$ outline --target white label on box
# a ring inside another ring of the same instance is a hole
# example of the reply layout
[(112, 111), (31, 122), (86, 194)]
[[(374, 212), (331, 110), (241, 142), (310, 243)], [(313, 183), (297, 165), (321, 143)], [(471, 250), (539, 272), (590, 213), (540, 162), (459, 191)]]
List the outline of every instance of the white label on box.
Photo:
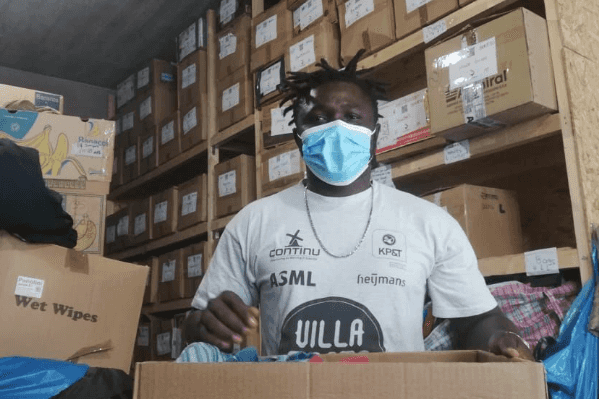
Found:
[(71, 150), (71, 154), (75, 156), (81, 156), (97, 158), (104, 158), (104, 142), (97, 140), (88, 140), (83, 137), (79, 137), (79, 141), (72, 144)]
[(116, 226), (112, 225), (114, 226), (108, 226), (106, 230), (106, 242), (107, 244), (114, 243), (116, 239)]
[(129, 216), (125, 216), (120, 219), (119, 220), (117, 224), (117, 237), (126, 236), (129, 232)]
[(137, 215), (134, 220), (134, 235), (136, 236), (141, 234), (145, 232), (146, 230), (146, 215), (144, 212), (143, 214)]
[(290, 47), (290, 68), (292, 72), (296, 72), (306, 67), (316, 63), (316, 58), (314, 44), (314, 35), (312, 35)]
[(462, 101), (464, 117), (464, 122), (467, 123), (478, 122), (486, 117), (486, 109), (484, 99), (484, 87), (481, 81), (476, 83), (470, 84), (462, 88)]
[(179, 60), (181, 60), (196, 50), (196, 25), (195, 23), (190, 26), (183, 32), (179, 36)]
[(281, 67), (281, 62), (277, 62), (277, 63), (262, 71), (260, 75), (260, 92), (263, 96), (273, 92), (277, 89), (277, 86), (281, 83), (280, 81), (281, 73), (280, 75)]
[(301, 30), (303, 30), (320, 17), (324, 15), (323, 4), (322, 0), (308, 0), (298, 8), (298, 19), (299, 25)]
[(204, 18), (199, 18), (198, 21), (198, 36), (197, 34), (198, 39), (197, 43), (197, 47), (205, 47), (204, 30)]
[(450, 90), (465, 86), (472, 83), (480, 81), (490, 76), (497, 74), (498, 66), (495, 36), (482, 42), (469, 46), (442, 58), (444, 64), (448, 65), (449, 71)]
[(124, 81), (118, 85), (117, 90), (117, 108), (119, 108), (127, 102), (135, 97), (135, 75), (132, 75)]
[(241, 84), (237, 83), (223, 91), (222, 100), (222, 111), (224, 112), (234, 107), (239, 104), (240, 100), (240, 92), (239, 94), (240, 85)]
[(232, 20), (236, 11), (236, 0), (221, 0), (219, 16), (220, 16), (220, 23), (222, 24), (227, 23)]
[(145, 326), (139, 326), (138, 329), (137, 346), (142, 346), (147, 347), (149, 346), (150, 338), (150, 334), (149, 327)]
[(197, 208), (197, 192), (194, 192), (183, 196), (182, 201), (182, 206), (181, 215), (184, 216), (196, 212)]
[(182, 350), (182, 344), (183, 346), (181, 329), (177, 328), (173, 328), (172, 331), (172, 343), (171, 358), (176, 360), (179, 356)]
[(382, 165), (372, 171), (372, 180), (376, 181), (382, 184), (395, 188), (395, 186), (392, 180), (392, 169), (391, 165)]
[(345, 14), (345, 20), (346, 28), (350, 27), (354, 23), (365, 16), (374, 11), (374, 0), (348, 0), (345, 4), (346, 11)]
[(182, 81), (181, 88), (184, 89), (188, 87), (196, 82), (196, 65), (195, 63), (185, 68), (182, 72)]
[(224, 197), (236, 193), (236, 172), (237, 171), (233, 170), (219, 176), (218, 179), (219, 197)]
[(293, 12), (293, 27), (295, 28), (301, 25), (301, 7), (300, 7)]
[(184, 116), (183, 121), (183, 135), (187, 134), (190, 130), (197, 126), (197, 122), (196, 107), (195, 107), (191, 110)]
[(140, 104), (140, 110), (139, 108), (140, 116), (140, 120), (144, 119), (152, 113), (152, 109), (151, 102), (152, 97), (150, 96)]
[(173, 259), (163, 263), (162, 268), (162, 277), (161, 282), (163, 283), (173, 281), (175, 280), (176, 261), (177, 260)]
[(276, 39), (277, 37), (277, 15), (273, 15), (273, 16), (264, 21), (258, 25), (257, 24), (255, 37), (256, 43), (256, 49), (264, 44)]
[(150, 84), (150, 67), (147, 67), (138, 72), (137, 79), (137, 88), (140, 89)]
[(444, 148), (444, 158), (445, 164), (449, 164), (464, 160), (470, 158), (470, 151), (469, 140), (467, 139), (457, 142), (453, 143), (449, 145)]
[(191, 278), (195, 277), (199, 277), (203, 275), (202, 268), (202, 254), (197, 254), (188, 257), (188, 277)]
[(419, 8), (433, 0), (406, 0), (406, 12), (409, 13)]
[(16, 295), (30, 297), (38, 298), (38, 299), (42, 297), (44, 282), (44, 280), (28, 277), (22, 276), (18, 276), (14, 294)]
[(154, 150), (154, 138), (153, 136), (149, 136), (145, 141), (143, 144), (142, 153), (143, 160), (144, 159), (148, 157), (153, 154)]
[(294, 150), (289, 152), (284, 153), (277, 156), (269, 159), (269, 181), (273, 181), (278, 179), (298, 173), (300, 173), (300, 163), (299, 161), (300, 157), (299, 150)]
[(122, 125), (122, 130), (125, 131), (132, 129), (134, 126), (134, 112), (129, 112), (123, 116)]
[(559, 266), (557, 253), (557, 249), (555, 247), (544, 249), (526, 252), (525, 253), (525, 267), (527, 276), (534, 276), (559, 273)]
[(396, 144), (399, 138), (407, 134), (426, 127), (428, 123), (425, 105), (426, 89), (424, 89), (407, 96), (385, 103), (379, 102), (379, 114), (383, 117), (379, 120), (380, 126), (380, 130), (377, 142), (377, 149), (382, 149)]
[(155, 205), (154, 216), (154, 224), (157, 224), (163, 222), (167, 220), (168, 201), (165, 201)]
[(174, 139), (175, 135), (174, 134), (174, 121), (172, 121), (162, 127), (161, 132), (161, 144), (164, 145)]
[(291, 124), (293, 117), (293, 112), (289, 111), (284, 117), (283, 112), (285, 107), (271, 109), (271, 136), (276, 136), (286, 134), (292, 134), (295, 127), (295, 123)]
[(158, 334), (156, 338), (157, 340), (157, 354), (160, 356), (166, 355), (171, 353), (171, 332), (166, 332), (164, 333)]
[(137, 150), (136, 152), (136, 147), (135, 145), (128, 148), (127, 149), (125, 153), (125, 163), (127, 166), (133, 164), (136, 160)]
[(221, 60), (230, 55), (234, 54), (236, 50), (237, 40), (236, 36), (231, 33), (230, 33), (220, 38), (219, 39), (220, 50), (219, 51), (219, 59)]
[(441, 20), (429, 26), (423, 28), (423, 33), (424, 43), (428, 43), (447, 31), (446, 21), (442, 18)]

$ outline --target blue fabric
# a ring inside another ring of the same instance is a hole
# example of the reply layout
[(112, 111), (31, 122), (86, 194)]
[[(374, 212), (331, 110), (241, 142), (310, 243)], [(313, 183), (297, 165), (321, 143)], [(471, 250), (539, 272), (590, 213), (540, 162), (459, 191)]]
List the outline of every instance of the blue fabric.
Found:
[(599, 339), (588, 330), (589, 318), (592, 310), (595, 287), (599, 270), (597, 241), (595, 236), (593, 240), (592, 259), (594, 270), (594, 277), (586, 283), (572, 305), (561, 326), (557, 342), (546, 350), (546, 358), (543, 362), (547, 371), (547, 381), (552, 399), (581, 399), (598, 398), (599, 357)]
[(0, 358), (0, 398), (5, 399), (20, 399), (24, 398), (33, 399), (45, 399), (53, 397), (79, 380), (84, 376), (89, 368), (89, 366), (54, 360), (44, 359), (37, 359), (25, 357), (7, 357), (5, 358)]
[(186, 347), (177, 359), (176, 363), (187, 363), (185, 362), (200, 363), (231, 362), (300, 362), (309, 360), (317, 353), (298, 352), (288, 355), (284, 355), (260, 357), (257, 352), (256, 348), (252, 347), (245, 348), (234, 354), (223, 353), (215, 346), (205, 343), (193, 343)]

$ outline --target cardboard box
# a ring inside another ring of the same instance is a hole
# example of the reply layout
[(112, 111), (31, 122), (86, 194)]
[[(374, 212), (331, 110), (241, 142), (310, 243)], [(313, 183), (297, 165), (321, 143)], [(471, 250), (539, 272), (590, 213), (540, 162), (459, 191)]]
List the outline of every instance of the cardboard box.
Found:
[(62, 95), (48, 93), (40, 91), (17, 87), (4, 84), (0, 84), (0, 108), (6, 108), (10, 103), (21, 101), (29, 101), (37, 108), (42, 108), (47, 107), (51, 108), (62, 115), (64, 108), (64, 99)]
[(381, 353), (359, 354), (368, 358), (368, 364), (346, 364), (340, 361), (355, 354), (323, 355), (324, 363), (269, 363), (185, 364), (158, 362), (138, 363), (136, 367), (134, 397), (138, 399), (169, 398), (185, 398), (200, 395), (207, 397), (239, 399), (253, 398), (300, 398), (355, 399), (360, 398), (403, 399), (456, 398), (473, 399), (518, 398), (545, 399), (548, 395), (543, 364), (515, 359), (511, 360), (485, 352), (469, 351), (449, 351), (443, 352), (399, 353)]
[(366, 49), (365, 55), (369, 55), (395, 41), (395, 24), (392, 0), (350, 0), (346, 2), (345, 0), (337, 0), (341, 37), (341, 59), (345, 66), (356, 54), (361, 49)]
[(383, 104), (379, 104), (379, 113), (383, 118), (379, 118), (380, 130), (377, 142), (377, 147), (376, 154), (383, 153), (413, 143), (426, 139), (430, 137), (430, 122), (427, 89), (423, 89), (409, 95)]
[[(546, 23), (544, 19), (523, 8), (518, 8), (512, 12), (458, 36), (425, 50), (431, 117), (431, 133), (455, 141), (477, 136), (499, 128), (556, 110), (557, 106)], [(468, 48), (462, 48), (462, 43), (468, 44)]]
[(158, 258), (159, 276), (158, 285), (158, 302), (162, 303), (173, 300), (183, 298), (183, 270), (184, 266), (182, 250), (177, 250), (160, 256)]
[(155, 128), (147, 130), (139, 136), (138, 143), (140, 161), (139, 162), (139, 172), (140, 176), (153, 170), (158, 166), (158, 135), (159, 127), (155, 127)]
[(117, 224), (118, 220), (114, 214), (110, 215), (107, 215), (105, 219), (105, 232), (104, 251), (104, 255), (109, 255), (115, 252), (118, 248), (116, 238), (116, 232)]
[(172, 320), (172, 346), (171, 355), (172, 359), (177, 359), (181, 353), (184, 348), (184, 344), (183, 339), (182, 332), (186, 316), (185, 312), (174, 316)]
[(181, 108), (179, 115), (179, 120), (181, 143), (181, 152), (184, 152), (207, 140), (208, 128), (208, 122), (207, 111), (204, 104), (192, 104), (187, 107)]
[(441, 18), (458, 9), (458, 0), (432, 0), (421, 6), (422, 2), (413, 0), (394, 0), (395, 21), (396, 33), (396, 38), (400, 39), (417, 30)]
[[(169, 82), (160, 82), (151, 86), (150, 90), (137, 99), (137, 120), (143, 129), (147, 129), (159, 125), (164, 119), (168, 117), (177, 110), (177, 87), (176, 79)], [(172, 76), (176, 75), (176, 67), (172, 66)]]
[(123, 154), (123, 167), (122, 178), (123, 184), (127, 184), (139, 177), (139, 146), (137, 142), (133, 142), (124, 149)]
[(115, 140), (115, 147), (120, 148), (125, 148), (130, 142), (129, 138), (137, 124), (136, 125), (137, 117), (137, 109), (136, 104), (133, 102), (124, 107), (117, 117), (120, 122), (118, 123), (119, 127)]
[(77, 244), (74, 249), (89, 254), (95, 254), (102, 255), (104, 250), (104, 242), (106, 211), (106, 196), (93, 194), (61, 192), (57, 191), (62, 197), (62, 204), (63, 208), (73, 219), (73, 227), (77, 232)]
[(240, 155), (240, 156), (214, 166), (215, 184), (214, 191), (216, 208), (215, 215), (219, 218), (234, 213), (238, 211), (251, 202), (256, 199), (256, 185), (255, 178), (256, 174), (255, 161), (254, 157), (246, 155)]
[(187, 107), (192, 104), (203, 105), (207, 104), (208, 100), (207, 75), (207, 54), (206, 50), (200, 49), (189, 56), (177, 66), (178, 70), (177, 74), (178, 78), (177, 93), (179, 105), (179, 109)]
[(131, 243), (133, 245), (139, 245), (152, 239), (153, 213), (153, 206), (152, 197), (132, 202), (130, 204), (132, 224)]
[(87, 364), (94, 367), (116, 368), (129, 372), (137, 326), (141, 308), (144, 287), (148, 272), (147, 268), (83, 253), (57, 246), (24, 243), (4, 232), (0, 232), (0, 253), (2, 258), (0, 300), (3, 304), (3, 320), (11, 320), (0, 324), (0, 356), (23, 356), (69, 360)]
[(338, 15), (337, 8), (335, 0), (311, 0), (303, 1), (287, 0), (288, 9), (293, 12), (293, 36), (297, 36), (306, 29), (312, 27), (315, 23), (319, 23), (324, 19), (328, 20), (331, 23), (337, 25), (339, 20)]
[(114, 190), (122, 185), (122, 178), (123, 152), (122, 148), (115, 148), (113, 157), (112, 178), (110, 184), (110, 192), (114, 191)]
[(262, 119), (261, 128), (263, 135), (263, 149), (269, 148), (282, 143), (293, 141), (293, 129), (295, 128), (295, 124), (290, 125), (293, 115), (292, 111), (290, 111), (285, 115), (283, 115), (283, 110), (292, 104), (288, 102), (282, 106), (279, 106), (279, 101), (268, 105), (265, 105), (262, 109), (261, 115)]
[(288, 143), (284, 144), (262, 153), (261, 175), (262, 177), (262, 195), (267, 196), (279, 190), (302, 180), (306, 169), (299, 150), (295, 142)]
[(222, 79), (241, 68), (247, 68), (250, 63), (251, 33), (251, 19), (250, 15), (242, 15), (234, 20), (229, 27), (220, 32), (217, 36), (217, 48), (218, 50), (216, 63), (217, 79)]
[(283, 0), (260, 14), (253, 18), (253, 23), (251, 57), (251, 71), (254, 72), (259, 68), (284, 55), (287, 49), (288, 43), (292, 36), (293, 25), (292, 12), (287, 9), (287, 5), (285, 0)]
[(476, 0), (459, 0), (459, 6), (462, 7), (471, 3), (475, 1)]
[(255, 74), (255, 94), (257, 107), (259, 108), (269, 103), (274, 102), (282, 96), (281, 85), (285, 78), (286, 72), (288, 69), (288, 64), (284, 56), (265, 66), (257, 70)]
[(177, 227), (178, 207), (177, 187), (173, 187), (152, 196), (153, 209), (152, 224), (152, 238), (155, 239), (169, 235), (175, 232)]
[(237, 20), (246, 16), (251, 16), (252, 8), (251, 0), (221, 0), (219, 8), (217, 9), (218, 17), (218, 30), (219, 34), (223, 30), (235, 24)]
[(253, 100), (252, 77), (249, 73), (246, 68), (241, 68), (231, 75), (224, 79), (218, 82), (218, 97), (217, 101), (218, 111), (218, 129), (221, 131), (230, 126), (242, 120), (253, 113)]
[(112, 215), (116, 218), (116, 242), (115, 249), (120, 250), (129, 247), (131, 244), (131, 236), (132, 230), (131, 225), (132, 220), (129, 207), (124, 207)]
[(171, 89), (176, 79), (177, 68), (169, 62), (157, 59), (153, 59), (143, 68), (136, 73), (136, 97), (139, 102), (143, 101), (152, 91), (156, 91), (161, 94), (163, 87), (168, 93)]
[(157, 257), (153, 257), (143, 261), (135, 263), (149, 267), (150, 270), (146, 284), (144, 292), (144, 297), (143, 301), (144, 305), (149, 304), (158, 303), (158, 297), (159, 263)]
[(478, 259), (518, 253), (523, 252), (523, 243), (519, 207), (516, 193), (512, 191), (468, 185), (462, 185), (455, 188), (423, 197), (425, 199), (442, 207), (459, 222), (470, 241)]
[(182, 62), (185, 58), (196, 51), (201, 48), (206, 48), (207, 44), (207, 24), (205, 18), (201, 17), (195, 21), (187, 28), (183, 32), (179, 34), (176, 40), (177, 44), (177, 48), (178, 62)]
[(82, 178), (91, 181), (105, 182), (108, 189), (112, 173), (114, 147), (115, 125), (114, 121), (95, 119), (83, 120), (79, 118), (49, 113), (41, 113), (29, 111), (9, 111), (5, 109), (0, 109), (0, 138), (7, 138), (22, 146), (34, 148), (39, 151), (41, 168), (45, 179), (68, 179), (75, 180)]
[(340, 39), (338, 26), (332, 23), (326, 18), (312, 25), (308, 28), (289, 41), (289, 49), (286, 53), (286, 63), (290, 71), (295, 72), (311, 72), (321, 69), (315, 65), (323, 58), (334, 68), (340, 68)]
[(202, 279), (207, 269), (208, 260), (207, 255), (207, 242), (200, 242), (202, 243), (195, 244), (183, 249), (184, 281), (183, 294), (183, 298), (193, 298)]
[(180, 115), (178, 110), (160, 124), (158, 134), (159, 139), (158, 142), (158, 149), (159, 165), (162, 165), (175, 157), (181, 153), (181, 143), (180, 120)]
[(172, 321), (169, 319), (152, 319), (152, 344), (153, 360), (171, 360), (172, 342)]
[(135, 363), (148, 361), (152, 360), (151, 341), (151, 324), (150, 319), (146, 316), (142, 315), (139, 320), (139, 324), (138, 324), (133, 356), (133, 366), (135, 366)]
[(117, 93), (116, 104), (118, 110), (135, 99), (136, 75), (134, 74), (128, 77), (117, 85)]
[(199, 223), (207, 221), (207, 199), (208, 195), (207, 186), (207, 174), (202, 174), (189, 181), (178, 186), (178, 202), (180, 211), (178, 221), (178, 225), (177, 230), (180, 231)]

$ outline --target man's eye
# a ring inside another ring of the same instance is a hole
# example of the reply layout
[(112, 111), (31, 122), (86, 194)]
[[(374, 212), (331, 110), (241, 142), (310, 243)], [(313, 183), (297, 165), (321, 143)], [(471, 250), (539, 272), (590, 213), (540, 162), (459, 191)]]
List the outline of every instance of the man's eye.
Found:
[(322, 122), (326, 121), (326, 117), (323, 115), (316, 115), (314, 118), (314, 120), (318, 122)]
[(350, 113), (348, 116), (348, 119), (351, 120), (357, 120), (361, 119), (360, 115), (354, 113)]

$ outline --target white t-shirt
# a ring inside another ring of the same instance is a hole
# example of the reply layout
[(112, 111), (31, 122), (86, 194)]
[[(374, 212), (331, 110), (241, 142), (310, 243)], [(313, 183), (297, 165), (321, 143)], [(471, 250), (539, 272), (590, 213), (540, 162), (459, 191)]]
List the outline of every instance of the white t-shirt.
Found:
[(235, 292), (248, 305), (260, 305), (263, 354), (285, 354), (291, 351), (336, 352), (424, 351), (422, 330), (424, 297), (427, 283), (435, 317), (450, 318), (474, 316), (490, 310), (497, 306), (479, 271), (474, 251), (461, 227), (446, 211), (431, 203), (414, 196), (374, 182), (371, 189), (350, 197), (327, 197), (308, 191), (308, 202), (316, 233), (328, 251), (336, 255), (348, 254), (357, 245), (367, 225), (374, 189), (374, 205), (371, 222), (364, 240), (358, 250), (348, 258), (335, 258), (327, 254), (318, 243), (309, 221), (304, 198), (304, 187), (301, 183), (277, 194), (249, 204), (234, 217), (225, 229), (206, 274), (196, 293), (192, 305), (203, 310), (209, 301), (227, 290)]

